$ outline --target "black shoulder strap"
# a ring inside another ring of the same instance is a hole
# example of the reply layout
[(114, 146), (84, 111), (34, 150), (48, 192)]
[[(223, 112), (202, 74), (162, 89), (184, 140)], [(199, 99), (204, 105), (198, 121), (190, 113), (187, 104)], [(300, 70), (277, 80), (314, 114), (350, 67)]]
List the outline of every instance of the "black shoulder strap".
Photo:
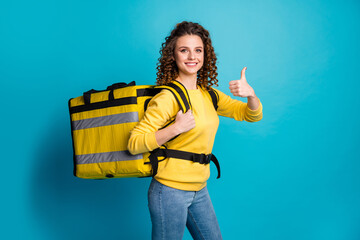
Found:
[(185, 87), (181, 83), (177, 81), (174, 81), (168, 85), (160, 86), (156, 87), (159, 88), (166, 89), (170, 91), (174, 96), (178, 103), (180, 108), (183, 112), (184, 113), (188, 111), (190, 109), (192, 109), (192, 107), (189, 95)]
[(215, 108), (216, 111), (218, 107), (218, 102), (219, 98), (218, 93), (213, 89), (212, 89), (208, 91), (212, 100), (214, 108)]
[[(191, 104), (189, 95), (185, 87), (181, 83), (177, 81), (174, 81), (168, 85), (161, 86), (157, 86), (154, 88), (166, 89), (170, 91), (172, 93), (179, 105), (180, 109), (184, 113), (192, 109), (192, 105)], [(162, 129), (174, 123), (175, 119), (173, 119), (173, 120), (169, 122), (164, 126), (160, 129)], [(178, 137), (180, 135), (178, 135), (169, 140), (170, 141), (171, 141)]]

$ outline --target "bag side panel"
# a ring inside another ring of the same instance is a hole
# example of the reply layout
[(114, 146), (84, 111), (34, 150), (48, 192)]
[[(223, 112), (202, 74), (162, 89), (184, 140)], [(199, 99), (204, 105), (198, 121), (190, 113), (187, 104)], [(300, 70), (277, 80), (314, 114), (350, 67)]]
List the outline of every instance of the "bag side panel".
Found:
[[(135, 155), (131, 155), (127, 150), (127, 144), (130, 134), (130, 132), (144, 115), (144, 104), (147, 99), (152, 98), (152, 96), (144, 96), (137, 98), (137, 104), (129, 104), (125, 105), (108, 107), (86, 111), (76, 112), (71, 114), (72, 133), (74, 146), (74, 155), (75, 165), (74, 172), (77, 177), (89, 179), (104, 179), (109, 174), (113, 177), (145, 177), (151, 175), (151, 165), (144, 163), (150, 153)], [(115, 100), (132, 97), (137, 97), (137, 90), (137, 89), (148, 88), (152, 86), (132, 86), (114, 90), (114, 94)], [(108, 102), (108, 91), (96, 93), (91, 94), (91, 103), (95, 103)], [(84, 101), (82, 96), (69, 100), (69, 107), (76, 107), (84, 105)]]

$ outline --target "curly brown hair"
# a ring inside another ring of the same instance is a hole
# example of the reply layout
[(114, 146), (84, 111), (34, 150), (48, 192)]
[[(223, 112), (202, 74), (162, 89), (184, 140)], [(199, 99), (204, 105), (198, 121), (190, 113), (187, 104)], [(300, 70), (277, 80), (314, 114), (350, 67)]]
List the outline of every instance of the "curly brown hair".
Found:
[(167, 85), (178, 77), (178, 68), (176, 64), (174, 56), (174, 52), (176, 44), (178, 38), (187, 35), (195, 35), (199, 36), (202, 40), (204, 45), (204, 63), (202, 67), (197, 74), (197, 84), (206, 89), (209, 90), (212, 85), (218, 86), (217, 73), (217, 68), (216, 64), (217, 58), (215, 54), (209, 32), (203, 27), (200, 24), (191, 22), (183, 21), (183, 22), (176, 24), (170, 35), (165, 38), (165, 42), (162, 45), (160, 52), (160, 56), (158, 60), (157, 67), (157, 85)]

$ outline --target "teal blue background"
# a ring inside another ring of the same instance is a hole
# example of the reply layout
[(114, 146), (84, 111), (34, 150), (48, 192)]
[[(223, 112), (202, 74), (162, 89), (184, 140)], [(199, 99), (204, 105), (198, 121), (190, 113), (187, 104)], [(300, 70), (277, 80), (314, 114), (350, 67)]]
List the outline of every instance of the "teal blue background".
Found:
[[(259, 123), (248, 123), (222, 118), (213, 151), (221, 161), (222, 179), (215, 180), (216, 167), (211, 166), (212, 173), (208, 185), (224, 239), (261, 240), (360, 240), (360, 173), (359, 82), (360, 2), (355, 0), (335, 1), (306, 0), (300, 1), (187, 1), (31, 1), (15, 0), (0, 4), (0, 53), (1, 105), (1, 226), (0, 239), (149, 239), (151, 230), (146, 197), (149, 179), (116, 179), (105, 181), (84, 180), (73, 177), (72, 149), (67, 101), (92, 88), (100, 90), (115, 82), (135, 80), (139, 84), (154, 84), (156, 76), (156, 65), (161, 44), (177, 22), (184, 20), (198, 22), (210, 31), (218, 60), (220, 89), (229, 95), (228, 82), (239, 78), (241, 69), (247, 65), (246, 78), (264, 104), (264, 119)], [(184, 239), (190, 239), (190, 235), (186, 232)]]

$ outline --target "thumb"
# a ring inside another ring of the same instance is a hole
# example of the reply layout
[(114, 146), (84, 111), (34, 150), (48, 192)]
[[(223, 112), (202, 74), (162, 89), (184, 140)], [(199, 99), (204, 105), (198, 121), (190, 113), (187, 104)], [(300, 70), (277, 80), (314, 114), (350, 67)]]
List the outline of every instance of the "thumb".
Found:
[(247, 69), (247, 67), (244, 67), (241, 72), (241, 76), (240, 79), (245, 79), (246, 81), (245, 72)]

